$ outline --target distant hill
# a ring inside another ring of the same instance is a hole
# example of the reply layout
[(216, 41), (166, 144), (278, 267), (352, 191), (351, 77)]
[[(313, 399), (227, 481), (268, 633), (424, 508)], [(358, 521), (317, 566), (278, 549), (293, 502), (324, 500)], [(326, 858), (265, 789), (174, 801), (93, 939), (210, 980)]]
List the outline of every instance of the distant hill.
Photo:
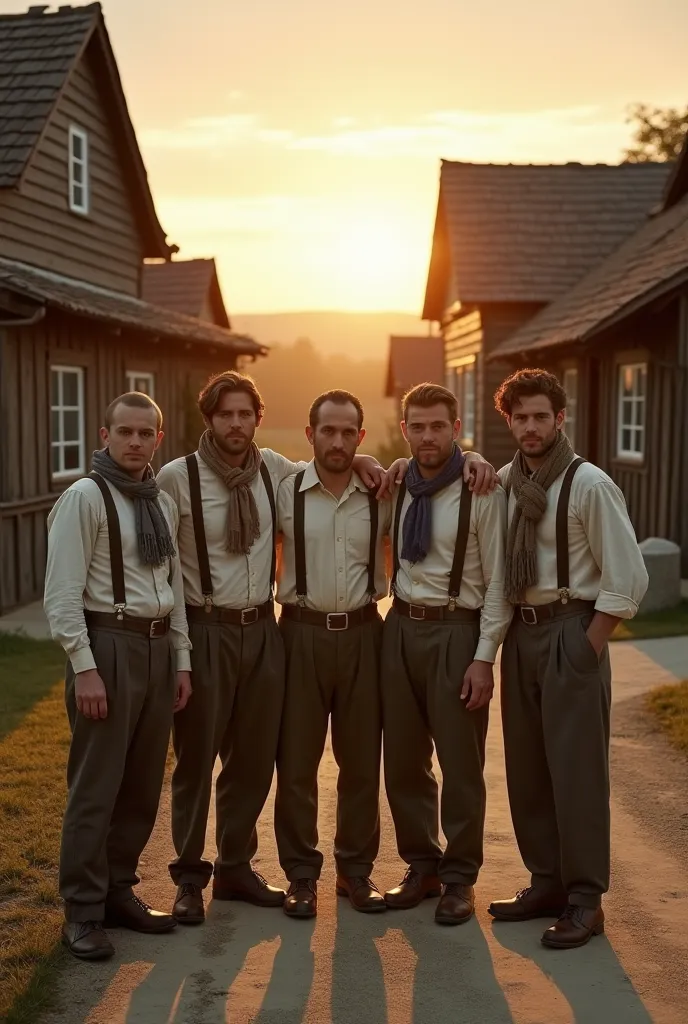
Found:
[(309, 338), (322, 355), (343, 354), (355, 360), (386, 359), (389, 334), (427, 334), (428, 324), (409, 314), (392, 312), (370, 313), (322, 312), (292, 312), (269, 314), (231, 314), (232, 329), (250, 334), (258, 341), (267, 345), (276, 344), (289, 345), (300, 338)]

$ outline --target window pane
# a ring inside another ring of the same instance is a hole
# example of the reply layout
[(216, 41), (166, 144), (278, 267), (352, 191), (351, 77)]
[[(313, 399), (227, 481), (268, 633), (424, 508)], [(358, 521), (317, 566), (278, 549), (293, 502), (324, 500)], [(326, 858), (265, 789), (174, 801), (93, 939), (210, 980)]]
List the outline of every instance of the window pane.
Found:
[(80, 416), (79, 411), (65, 411), (63, 414), (63, 440), (69, 442), (79, 441), (79, 420)]
[(76, 134), (72, 134), (71, 138), (72, 144), (72, 153), (75, 158), (79, 160), (83, 160), (83, 141), (82, 137)]
[(84, 181), (84, 168), (82, 164), (74, 163), (72, 166), (72, 179), (75, 192), (77, 188), (82, 188)]
[(625, 397), (630, 397), (633, 392), (634, 375), (633, 368), (629, 366), (624, 366), (620, 368), (620, 379), (622, 395)]
[(66, 407), (78, 407), (79, 403), (79, 398), (78, 375), (73, 372), (65, 372), (62, 374), (63, 380), (63, 405)]
[(627, 452), (633, 450), (632, 443), (632, 431), (629, 429), (623, 429), (621, 433), (621, 446), (623, 451)]
[(455, 394), (455, 386), (456, 380), (455, 369), (452, 367), (445, 369), (445, 387), (453, 394)]
[(81, 209), (84, 205), (84, 191), (82, 186), (78, 184), (74, 184), (72, 190), (72, 205)]
[(51, 413), (51, 441), (56, 442), (62, 440), (61, 431), (60, 412), (54, 409)]
[(59, 390), (60, 382), (60, 376), (59, 371), (51, 370), (51, 405), (56, 406), (60, 404), (60, 394)]
[(64, 454), (64, 470), (75, 470), (79, 468), (80, 454), (80, 450), (78, 445), (68, 445), (63, 448)]
[(60, 458), (61, 448), (57, 445), (52, 445), (52, 473), (56, 473), (60, 472), (61, 468), (61, 463)]

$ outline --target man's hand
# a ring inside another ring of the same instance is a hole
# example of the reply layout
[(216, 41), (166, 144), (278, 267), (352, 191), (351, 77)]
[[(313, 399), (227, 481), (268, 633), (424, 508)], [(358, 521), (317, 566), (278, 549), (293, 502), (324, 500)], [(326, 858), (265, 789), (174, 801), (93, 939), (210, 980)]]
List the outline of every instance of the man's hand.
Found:
[(381, 483), (376, 494), (378, 500), (392, 497), (396, 487), (402, 483), (408, 470), (409, 462), (408, 458), (399, 458), (393, 462), (389, 469), (383, 472)]
[(96, 668), (78, 673), (75, 678), (75, 693), (77, 710), (87, 719), (105, 719), (108, 714), (106, 688)]
[(176, 696), (173, 708), (174, 713), (182, 710), (185, 708), (192, 693), (191, 678), (191, 673), (188, 671), (178, 671), (176, 677)]
[(385, 476), (385, 471), (376, 459), (370, 455), (358, 454), (354, 456), (352, 465), (354, 470), (368, 489), (376, 488), (380, 487)]
[(593, 617), (586, 634), (589, 641), (598, 658), (601, 656), (610, 637), (621, 620), (617, 617), (598, 611)]
[(493, 466), (485, 460), (478, 453), (468, 452), (465, 456), (463, 472), (463, 479), (473, 493), (477, 495), (486, 495), (492, 493), (499, 483), (499, 478)]
[(466, 708), (470, 711), (479, 709), (488, 705), (492, 697), (494, 688), (493, 667), (492, 663), (476, 660), (469, 667), (464, 678), (461, 694), (461, 700), (467, 701)]

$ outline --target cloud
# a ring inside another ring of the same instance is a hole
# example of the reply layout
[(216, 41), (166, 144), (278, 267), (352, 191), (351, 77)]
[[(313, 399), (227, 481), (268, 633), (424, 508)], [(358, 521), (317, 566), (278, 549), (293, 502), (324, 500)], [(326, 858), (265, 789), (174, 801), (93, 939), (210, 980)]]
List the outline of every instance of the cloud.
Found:
[(218, 116), (208, 116), (191, 119), (178, 126), (170, 128), (147, 129), (140, 133), (144, 145), (149, 148), (178, 150), (183, 149), (197, 150), (245, 146), (254, 144), (283, 145), (289, 142), (293, 137), (293, 132), (286, 130), (262, 127), (260, 120), (256, 114), (237, 113)]

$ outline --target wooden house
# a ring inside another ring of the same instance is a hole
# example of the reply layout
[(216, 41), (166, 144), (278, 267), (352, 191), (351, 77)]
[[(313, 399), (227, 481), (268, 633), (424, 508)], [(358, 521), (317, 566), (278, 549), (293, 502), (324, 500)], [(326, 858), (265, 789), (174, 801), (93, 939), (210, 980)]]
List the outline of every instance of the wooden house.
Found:
[(399, 414), (401, 419), (401, 399), (406, 392), (416, 385), (426, 381), (439, 384), (444, 384), (444, 343), (441, 336), (406, 336), (392, 335), (389, 339), (388, 362), (384, 396), (395, 400)]
[(265, 350), (250, 338), (232, 334), (224, 323), (152, 304), (141, 297), (145, 259), (168, 261), (174, 252), (159, 223), (99, 3), (50, 13), (44, 5), (20, 15), (0, 15), (0, 612), (41, 597), (46, 549), (45, 518), (60, 491), (89, 469), (90, 452), (99, 446), (98, 432), (105, 407), (117, 395), (133, 388), (150, 391), (165, 414), (164, 459), (184, 453), (189, 390), (194, 381), (236, 364), (237, 357), (261, 355)]
[(482, 452), (495, 466), (505, 463), (513, 454), (507, 431), (494, 408), (493, 395), (511, 364), (490, 359), (492, 353), (544, 308), (564, 294), (638, 228), (650, 208), (660, 200), (668, 172), (666, 165), (647, 164), (615, 166), (570, 164), (554, 166), (480, 165), (444, 161), (441, 167), (439, 196), (423, 315), (424, 319), (439, 322), (444, 342), (445, 383), (457, 395), (467, 433), (461, 443)]
[(497, 348), (492, 357), (515, 366), (542, 365), (560, 375), (573, 399), (571, 415), (575, 449), (607, 471), (623, 489), (638, 537), (661, 536), (681, 545), (683, 574), (688, 576), (688, 138), (681, 157), (668, 179), (662, 199), (638, 230), (576, 285)]

